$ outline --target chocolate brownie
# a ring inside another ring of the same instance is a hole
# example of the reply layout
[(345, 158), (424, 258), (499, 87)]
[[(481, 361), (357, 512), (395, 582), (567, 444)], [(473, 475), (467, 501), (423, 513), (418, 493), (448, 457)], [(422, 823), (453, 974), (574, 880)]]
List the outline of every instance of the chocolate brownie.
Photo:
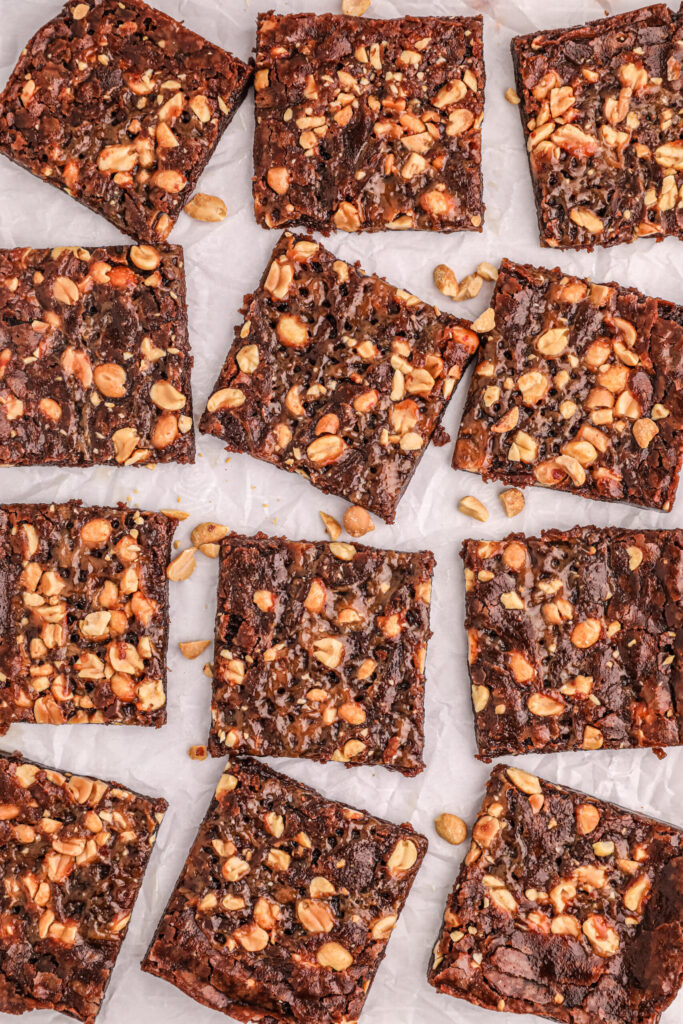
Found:
[(512, 534), (502, 541), (466, 541), (462, 549), (466, 580), (466, 624), (469, 640), (469, 662), (479, 756), (487, 758), (524, 752), (678, 745), (683, 742), (683, 531), (575, 527), (571, 531), (548, 530), (539, 538)]
[(681, 23), (663, 3), (575, 27), (519, 37), (512, 40), (512, 51), (536, 202), (542, 246), (591, 249), (595, 244), (607, 246), (644, 237), (683, 236), (683, 192), (683, 119), (680, 101), (681, 73)]
[(311, 758), (323, 762), (334, 759), (348, 765), (379, 764), (412, 776), (423, 770), (424, 722), (424, 668), (429, 630), (431, 583), (435, 560), (431, 552), (400, 552), (379, 550), (355, 544), (295, 542), (280, 538), (230, 536), (222, 542), (217, 606), (210, 751), (214, 757), (228, 753)]
[(200, 423), (200, 430), (224, 439), (228, 451), (245, 452), (305, 477), (325, 493), (335, 493), (393, 523), (397, 504), (438, 424), (458, 380), (479, 343), (468, 322), (443, 313), (408, 293), (337, 258), (311, 238), (285, 233), (278, 242), (256, 293), (245, 296), (243, 324), (236, 328), (233, 343)]
[(298, 224), (327, 233), (332, 228), (348, 231), (396, 230), (481, 231), (484, 209), (482, 197), (481, 144), (485, 78), (482, 39), (482, 18), (404, 18), (386, 21), (329, 14), (269, 14), (259, 14), (256, 68), (256, 124), (254, 144), (254, 198), (256, 219), (267, 228)]
[(14, 1015), (38, 1009), (60, 1011), (88, 1024), (95, 1020), (121, 947), (167, 803), (162, 799), (141, 796), (120, 785), (52, 770), (15, 754), (0, 752), (0, 966), (0, 1012)]
[(597, 284), (555, 271), (519, 265), (503, 260), (492, 301), (496, 323), (485, 337), (471, 384), (455, 450), (453, 466), (519, 486), (538, 484), (600, 500), (619, 501), (662, 511), (672, 510), (683, 452), (683, 307), (613, 283)]
[(683, 980), (683, 834), (682, 830), (538, 778), (519, 769), (499, 765), (493, 770), (467, 855), (445, 911), (443, 930), (434, 952), (428, 980), (437, 990), (486, 1008), (513, 1013), (531, 1013), (568, 1024), (655, 1024), (676, 996)]
[(176, 522), (161, 514), (120, 506), (114, 508), (86, 507), (75, 501), (59, 505), (0, 505), (0, 734), (14, 721), (56, 725), (86, 723), (161, 726), (166, 722), (166, 656), (168, 641), (168, 584), (165, 572)]
[(0, 98), (0, 153), (67, 193), (140, 242), (165, 241), (252, 80), (250, 67), (198, 36), (173, 19), (138, 0), (91, 0), (88, 4), (68, 1), (59, 14), (36, 33), (24, 50)]
[(257, 1019), (265, 1024), (349, 1024), (359, 1016), (393, 930), (427, 848), (427, 840), (408, 825), (399, 826), (335, 802), (247, 757), (227, 765), (142, 967), (173, 984), (199, 1002), (243, 1022)]
[(141, 246), (85, 249), (81, 247), (0, 250), (0, 464), (86, 466), (95, 464), (134, 465), (171, 461), (193, 462), (195, 456), (190, 378), (192, 359), (188, 340), (183, 253), (179, 246)]

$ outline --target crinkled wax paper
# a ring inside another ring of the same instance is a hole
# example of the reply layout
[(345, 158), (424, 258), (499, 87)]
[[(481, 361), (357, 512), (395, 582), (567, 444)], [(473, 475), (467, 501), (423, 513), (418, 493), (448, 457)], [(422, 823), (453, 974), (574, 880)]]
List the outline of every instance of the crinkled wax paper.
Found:
[[(433, 590), (431, 639), (427, 662), (426, 771), (415, 780), (378, 768), (282, 760), (271, 763), (324, 793), (398, 822), (407, 821), (430, 838), (430, 849), (365, 1006), (363, 1024), (511, 1023), (520, 1019), (506, 1012), (496, 1015), (437, 993), (425, 981), (428, 961), (441, 924), (443, 907), (466, 847), (451, 847), (436, 835), (432, 820), (445, 809), (473, 822), (489, 769), (476, 761), (463, 626), (463, 574), (458, 551), (465, 537), (499, 538), (512, 529), (534, 534), (544, 528), (588, 524), (666, 528), (681, 524), (683, 501), (668, 515), (534, 489), (526, 490), (526, 510), (510, 523), (496, 497), (503, 487), (450, 468), (453, 444), (428, 449), (400, 505), (395, 526), (380, 525), (365, 540), (380, 547), (433, 549), (438, 561)], [(508, 40), (515, 34), (573, 24), (603, 15), (604, 5), (593, 0), (399, 0), (373, 0), (369, 14), (388, 18), (407, 14), (484, 15), (487, 82), (483, 138), (486, 214), (483, 234), (415, 232), (333, 236), (325, 243), (339, 255), (442, 307), (474, 319), (489, 303), (490, 284), (471, 302), (454, 304), (437, 293), (431, 276), (435, 264), (447, 262), (461, 278), (483, 260), (497, 264), (501, 257), (562, 268), (598, 280), (614, 280), (675, 301), (683, 302), (683, 247), (679, 241), (644, 241), (591, 253), (558, 253), (540, 248), (519, 111), (503, 98), (513, 79)], [(0, 745), (65, 769), (122, 781), (146, 793), (164, 795), (170, 804), (99, 1020), (104, 1024), (174, 1024), (185, 1021), (206, 1024), (219, 1018), (166, 983), (141, 972), (139, 966), (222, 769), (223, 760), (191, 761), (187, 748), (208, 739), (210, 684), (201, 667), (212, 651), (190, 663), (179, 654), (178, 641), (212, 638), (218, 563), (198, 555), (198, 567), (189, 581), (172, 585), (167, 726), (159, 730), (117, 726), (13, 726)], [(191, 513), (175, 534), (184, 546), (194, 523), (211, 519), (248, 534), (259, 530), (292, 538), (323, 539), (321, 508), (341, 519), (346, 503), (319, 493), (304, 480), (241, 454), (227, 458), (219, 440), (199, 435), (197, 464), (154, 468), (0, 469), (0, 501), (82, 501), (108, 504), (123, 500), (147, 509), (175, 507)], [(278, 233), (263, 230), (254, 221), (251, 199), (253, 98), (249, 96), (226, 132), (198, 188), (226, 200), (229, 215), (220, 225), (204, 224), (182, 214), (170, 240), (185, 246), (195, 405), (201, 412), (226, 352), (243, 295), (256, 285)], [(682, 825), (681, 788), (683, 749), (670, 749), (661, 763), (650, 750), (603, 751), (518, 757), (514, 762), (545, 777)], [(109, 223), (4, 159), (0, 163), (0, 246), (105, 245), (125, 240)], [(257, 10), (270, 8), (269, 0), (155, 0), (157, 6), (245, 60), (254, 47)], [(60, 0), (0, 0), (0, 81), (3, 85), (28, 37), (57, 12)], [(492, 513), (485, 524), (461, 516), (456, 505), (465, 493), (479, 497)], [(280, 0), (279, 11), (339, 11), (339, 0)], [(443, 424), (454, 438), (465, 395), (466, 380), (452, 400)], [(683, 1022), (682, 996), (662, 1017), (662, 1024)], [(634, 4), (612, 0), (607, 13), (625, 11)], [(56, 1023), (61, 1015), (40, 1012), (34, 1019)]]

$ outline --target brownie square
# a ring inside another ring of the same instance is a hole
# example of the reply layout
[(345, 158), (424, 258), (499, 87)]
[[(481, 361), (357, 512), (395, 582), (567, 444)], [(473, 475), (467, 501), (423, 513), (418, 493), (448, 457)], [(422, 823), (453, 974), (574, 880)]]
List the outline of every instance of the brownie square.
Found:
[(253, 191), (256, 217), (261, 225), (270, 228), (296, 224), (327, 233), (333, 228), (348, 231), (406, 230), (481, 231), (484, 209), (482, 197), (481, 144), (485, 78), (482, 38), (482, 18), (404, 18), (386, 21), (329, 14), (268, 14), (258, 15)]
[(0, 250), (0, 462), (11, 465), (89, 466), (94, 464), (135, 465), (172, 461), (195, 462), (190, 375), (192, 360), (188, 339), (183, 250), (176, 246), (113, 246), (88, 250), (82, 247)]
[(513, 1013), (530, 1013), (569, 1024), (656, 1024), (677, 993), (683, 979), (683, 832), (679, 829), (538, 778), (519, 769), (499, 765), (493, 770), (467, 855), (445, 911), (443, 930), (429, 971), (429, 982), (442, 992), (486, 1008)]
[(162, 726), (166, 720), (166, 657), (168, 641), (168, 583), (165, 572), (176, 522), (161, 514), (121, 506), (110, 508), (81, 506), (78, 501), (59, 505), (0, 505), (0, 735), (15, 721), (54, 725), (87, 723)]
[(0, 901), (0, 1013), (16, 1015), (33, 1010), (54, 1010), (91, 1024), (97, 1016), (117, 958), (167, 804), (164, 799), (144, 797), (116, 784), (53, 770), (14, 754), (0, 752), (0, 874), (3, 883)]
[(261, 1020), (266, 1024), (349, 1024), (358, 1018), (398, 918), (427, 849), (427, 840), (408, 825), (396, 825), (337, 803), (247, 757), (228, 764), (142, 966), (144, 970), (170, 982), (199, 1002), (242, 1021)]
[(250, 67), (140, 0), (90, 0), (89, 4), (69, 1), (54, 19), (40, 29), (27, 45), (0, 98), (0, 152), (45, 181), (61, 189), (135, 239), (147, 242), (165, 241), (244, 96), (252, 76)]
[(397, 504), (441, 418), (458, 380), (479, 343), (468, 322), (449, 315), (339, 259), (311, 238), (285, 233), (278, 241), (256, 293), (245, 296), (243, 324), (235, 329), (235, 338), (201, 420), (200, 431), (222, 438), (228, 451), (245, 452), (304, 477), (325, 493), (335, 493), (393, 523)]
[(683, 120), (680, 102), (680, 22), (664, 4), (657, 5), (594, 21), (582, 26), (513, 38), (512, 53), (538, 215), (541, 244), (550, 247), (588, 249), (597, 244), (607, 246), (644, 237), (683, 234), (683, 214), (678, 194), (683, 183)]
[(469, 641), (469, 663), (479, 757), (486, 759), (504, 754), (566, 750), (680, 745), (683, 741), (683, 677), (680, 667), (683, 650), (683, 531), (575, 527), (569, 531), (550, 530), (535, 538), (513, 533), (502, 541), (466, 540), (462, 550), (466, 581), (466, 624)]
[(672, 510), (683, 452), (683, 307), (613, 283), (597, 284), (555, 271), (503, 261), (492, 301), (496, 323), (484, 339), (468, 395), (453, 459), (454, 467), (520, 486), (538, 484), (596, 499), (622, 502), (662, 511)]
[(423, 771), (425, 662), (428, 638), (432, 574), (436, 563), (432, 552), (394, 552), (348, 543), (312, 543), (260, 536), (252, 538), (231, 535), (222, 542), (216, 620), (210, 753), (217, 757), (227, 753), (310, 758), (322, 762), (333, 760), (350, 765), (379, 764), (411, 776)]

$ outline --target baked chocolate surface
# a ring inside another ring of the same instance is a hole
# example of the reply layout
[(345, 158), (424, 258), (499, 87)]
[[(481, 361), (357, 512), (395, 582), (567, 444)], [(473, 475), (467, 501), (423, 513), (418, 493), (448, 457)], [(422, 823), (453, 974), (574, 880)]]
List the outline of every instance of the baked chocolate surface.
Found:
[(251, 759), (245, 758), (228, 763), (142, 966), (144, 970), (169, 981), (197, 1001), (243, 1022), (257, 1019), (265, 1024), (341, 1024), (358, 1018), (389, 939), (427, 849), (427, 840), (408, 825), (395, 825), (337, 803)]
[(329, 14), (273, 14), (259, 14), (256, 67), (256, 125), (254, 145), (254, 198), (256, 219), (266, 228), (296, 224), (327, 232), (334, 228), (347, 231), (407, 230), (481, 230), (484, 210), (480, 162), (485, 77), (482, 38), (482, 18), (404, 18), (386, 21)]
[(462, 548), (466, 579), (466, 623), (469, 639), (469, 661), (478, 751), (483, 758), (524, 752), (678, 745), (683, 742), (683, 675), (680, 668), (683, 651), (683, 531), (575, 527), (570, 531), (545, 530), (540, 538), (513, 533), (502, 542), (467, 540)]
[(14, 722), (46, 724), (130, 724), (160, 727), (166, 720), (166, 657), (168, 641), (168, 584), (165, 572), (176, 522), (159, 513), (145, 512), (122, 505), (112, 508), (81, 506), (79, 501), (60, 505), (0, 505), (0, 735)]
[(424, 667), (428, 640), (431, 582), (435, 561), (431, 552), (386, 552), (357, 544), (296, 542), (280, 538), (231, 536), (222, 541), (216, 622), (210, 753), (215, 757), (228, 753), (311, 758), (323, 762), (333, 760), (349, 764), (380, 764), (412, 776), (424, 770)]
[(0, 1013), (14, 1015), (37, 1009), (60, 1011), (88, 1024), (97, 1016), (124, 937), (167, 802), (162, 799), (141, 796), (120, 785), (52, 770), (16, 754), (0, 753)]
[(139, 242), (165, 241), (243, 97), (251, 79), (251, 69), (241, 61), (198, 36), (173, 19), (140, 0), (89, 0), (88, 4), (69, 1), (54, 19), (39, 30), (26, 46), (0, 98), (0, 153), (80, 201)]
[(440, 991), (487, 1008), (516, 1013), (531, 1013), (569, 1024), (656, 1024), (679, 990), (683, 977), (683, 832), (677, 828), (540, 779), (521, 770), (499, 765), (492, 772), (471, 844), (445, 911), (444, 925), (429, 972), (429, 982)]
[(680, 100), (681, 78), (681, 21), (662, 3), (575, 27), (513, 38), (512, 53), (537, 207), (541, 245), (562, 248), (591, 248), (596, 245), (608, 246), (642, 237), (683, 236), (683, 216), (679, 192), (683, 182), (683, 123)]
[(597, 284), (554, 271), (502, 261), (493, 299), (495, 326), (482, 340), (478, 365), (472, 378), (453, 459), (454, 467), (520, 486), (538, 484), (596, 499), (618, 501), (669, 512), (674, 501), (683, 452), (683, 307), (613, 283)]
[(224, 439), (228, 451), (245, 452), (305, 477), (325, 493), (337, 494), (392, 523), (401, 496), (441, 418), (449, 398), (479, 342), (468, 322), (443, 313), (380, 279), (338, 259), (311, 238), (286, 233), (279, 239), (256, 293), (245, 296), (243, 324), (235, 329), (235, 339), (201, 420), (200, 430)]
[(95, 464), (134, 465), (171, 461), (194, 462), (195, 451), (190, 376), (192, 361), (188, 339), (183, 252), (179, 246), (150, 246), (0, 250), (0, 464), (86, 466)]

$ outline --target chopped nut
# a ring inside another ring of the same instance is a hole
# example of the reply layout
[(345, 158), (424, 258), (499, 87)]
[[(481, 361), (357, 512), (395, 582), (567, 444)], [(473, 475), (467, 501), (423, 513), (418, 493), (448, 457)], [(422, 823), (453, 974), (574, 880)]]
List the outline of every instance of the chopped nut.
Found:
[(306, 931), (313, 934), (322, 934), (329, 933), (335, 925), (335, 919), (331, 909), (326, 903), (313, 899), (303, 899), (298, 901), (296, 909), (297, 916)]
[(475, 496), (466, 496), (460, 500), (458, 507), (460, 512), (481, 522), (486, 522), (489, 517), (489, 513), (485, 506)]
[(321, 966), (330, 968), (339, 972), (347, 970), (353, 962), (353, 958), (349, 952), (342, 946), (335, 942), (330, 942), (322, 945), (317, 952), (316, 959)]
[(223, 388), (213, 393), (210, 397), (207, 403), (207, 410), (211, 413), (218, 411), (240, 408), (246, 402), (246, 397), (243, 391), (237, 388)]
[(329, 544), (329, 551), (336, 557), (343, 561), (352, 561), (356, 553), (356, 549), (353, 545), (341, 542), (333, 542)]
[(225, 525), (212, 522), (204, 522), (197, 525), (192, 531), (191, 536), (192, 544), (198, 548), (204, 545), (217, 543), (229, 535), (231, 531)]
[(477, 274), (470, 274), (461, 280), (455, 297), (456, 301), (464, 301), (476, 297), (481, 289), (484, 280)]
[(455, 299), (458, 291), (458, 282), (452, 270), (446, 264), (440, 264), (434, 268), (433, 276), (436, 287), (446, 296)]
[(465, 822), (459, 817), (450, 813), (442, 812), (435, 820), (435, 827), (438, 834), (445, 840), (453, 845), (457, 845), (463, 842), (467, 835), (467, 828)]
[(363, 16), (370, 6), (371, 0), (342, 0), (342, 13), (346, 15), (355, 16)]
[(321, 511), (320, 514), (323, 524), (331, 540), (336, 541), (341, 534), (342, 530), (341, 526), (335, 518), (326, 513)]
[(489, 306), (472, 324), (472, 328), (475, 332), (480, 333), (488, 332), (493, 330), (495, 326), (495, 314), (493, 308)]
[(367, 511), (359, 506), (353, 506), (345, 511), (343, 519), (344, 526), (348, 534), (353, 537), (360, 537), (374, 530), (374, 525)]
[(209, 646), (211, 642), (210, 640), (204, 641), (199, 641), (179, 642), (179, 648), (184, 657), (191, 660), (196, 658)]
[(532, 714), (541, 717), (553, 717), (561, 715), (565, 710), (565, 704), (562, 702), (550, 696), (539, 693), (534, 693), (527, 699), (527, 705)]
[(176, 558), (171, 561), (166, 571), (167, 578), (172, 581), (182, 581), (188, 579), (192, 574), (196, 567), (196, 562), (194, 556), (196, 548), (191, 547), (181, 552)]
[(641, 449), (647, 448), (656, 435), (659, 433), (659, 426), (651, 419), (646, 417), (636, 420), (632, 428), (634, 438)]
[(184, 208), (186, 214), (195, 219), (206, 222), (219, 222), (224, 220), (227, 214), (227, 208), (225, 202), (219, 197), (208, 194), (200, 193), (196, 193)]
[(579, 623), (572, 629), (571, 640), (574, 645), (581, 649), (586, 649), (594, 645), (600, 637), (602, 629), (600, 621), (593, 618), (589, 618)]
[(189, 748), (188, 753), (190, 758), (194, 760), (205, 760), (209, 754), (205, 745), (194, 745)]
[(516, 488), (511, 488), (504, 491), (499, 495), (499, 499), (503, 507), (507, 517), (511, 518), (522, 512), (525, 506), (525, 500), (522, 491)]
[(177, 509), (161, 509), (161, 513), (168, 518), (179, 521), (184, 521), (189, 517), (190, 513)]
[(508, 102), (512, 104), (517, 105), (521, 102), (520, 98), (515, 90), (510, 86), (505, 93), (505, 97)]
[(487, 686), (475, 684), (472, 687), (472, 694), (473, 706), (476, 713), (479, 713), (484, 710), (488, 703), (490, 698), (490, 692)]
[(498, 270), (491, 264), (487, 262), (481, 262), (477, 268), (477, 274), (485, 281), (493, 282), (497, 280), (498, 276)]
[(537, 795), (542, 793), (542, 791), (539, 779), (535, 776), (517, 768), (507, 768), (506, 773), (513, 784), (524, 793), (528, 795)]

